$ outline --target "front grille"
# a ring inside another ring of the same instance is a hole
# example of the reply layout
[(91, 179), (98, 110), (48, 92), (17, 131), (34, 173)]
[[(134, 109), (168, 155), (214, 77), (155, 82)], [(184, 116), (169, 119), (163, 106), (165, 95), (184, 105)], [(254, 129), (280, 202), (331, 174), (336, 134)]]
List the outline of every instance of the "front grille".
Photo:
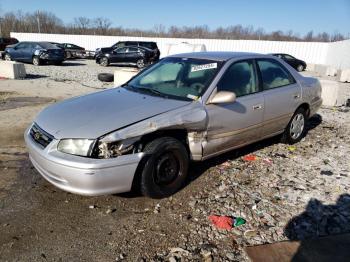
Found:
[(53, 136), (52, 136), (43, 130), (36, 124), (34, 124), (30, 130), (30, 135), (34, 141), (44, 147), (44, 148), (53, 140)]

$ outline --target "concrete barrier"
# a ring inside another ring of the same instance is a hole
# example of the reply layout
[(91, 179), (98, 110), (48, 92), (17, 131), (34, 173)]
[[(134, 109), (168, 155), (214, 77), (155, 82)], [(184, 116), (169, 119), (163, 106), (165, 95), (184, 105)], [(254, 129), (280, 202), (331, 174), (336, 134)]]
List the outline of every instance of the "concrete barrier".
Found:
[(344, 69), (343, 71), (342, 69), (339, 75), (339, 81), (342, 82), (350, 82), (350, 69)]
[(26, 77), (26, 73), (24, 65), (21, 63), (19, 63), (11, 61), (0, 61), (0, 77), (2, 77), (12, 79), (19, 79), (24, 78)]
[(338, 71), (336, 68), (331, 67), (327, 67), (326, 72), (326, 76), (336, 76)]
[(139, 70), (131, 68), (121, 68), (123, 69), (119, 69), (115, 71), (114, 72), (114, 84), (115, 86), (119, 86), (125, 83), (129, 80), (135, 75), (139, 72)]
[(316, 72), (321, 75), (326, 75), (327, 70), (327, 66), (319, 64), (316, 64), (314, 70)]
[(315, 64), (309, 63), (307, 63), (306, 71), (315, 71)]
[(344, 90), (341, 90), (340, 85), (337, 81), (331, 80), (320, 80), (320, 81), (322, 88), (322, 93), (323, 105), (326, 106), (340, 106), (344, 104), (346, 99), (345, 98)]

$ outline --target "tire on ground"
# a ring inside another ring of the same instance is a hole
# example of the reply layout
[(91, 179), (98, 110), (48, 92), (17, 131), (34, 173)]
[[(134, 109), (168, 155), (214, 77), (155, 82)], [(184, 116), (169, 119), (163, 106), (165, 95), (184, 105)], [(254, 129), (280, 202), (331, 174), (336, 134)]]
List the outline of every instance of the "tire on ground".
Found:
[(99, 73), (98, 76), (98, 80), (102, 81), (103, 82), (113, 82), (114, 80), (114, 75), (110, 73)]
[[(306, 125), (308, 118), (307, 113), (304, 108), (300, 107), (295, 111), (295, 112), (292, 117), (287, 126), (283, 134), (282, 133), (281, 142), (284, 143), (289, 144), (293, 144), (299, 142), (304, 136), (306, 129)], [(300, 115), (304, 118), (304, 122), (302, 130), (299, 136), (298, 136), (294, 138), (293, 137), (291, 133), (292, 122), (297, 115)]]
[[(162, 198), (167, 197), (175, 193), (182, 188), (187, 176), (189, 161), (189, 155), (184, 145), (177, 139), (170, 137), (160, 137), (148, 143), (145, 147), (144, 151), (145, 155), (142, 168), (140, 180), (140, 190), (143, 195), (153, 198)], [(170, 174), (171, 178), (160, 177), (159, 170), (164, 170), (162, 166), (163, 165), (165, 169), (169, 167), (169, 163), (163, 161), (167, 156), (175, 162), (177, 163), (176, 168), (171, 165)]]

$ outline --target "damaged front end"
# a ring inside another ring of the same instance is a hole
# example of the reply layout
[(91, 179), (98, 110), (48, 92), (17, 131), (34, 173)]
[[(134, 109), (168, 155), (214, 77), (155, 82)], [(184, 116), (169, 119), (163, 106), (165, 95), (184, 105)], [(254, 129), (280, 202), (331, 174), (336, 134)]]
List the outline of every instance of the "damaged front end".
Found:
[(165, 132), (172, 130), (175, 135), (177, 130), (185, 130), (187, 135), (186, 139), (192, 160), (200, 160), (202, 156), (202, 143), (205, 138), (205, 132), (207, 124), (207, 113), (199, 100), (188, 105), (141, 121), (103, 136), (97, 141), (93, 155), (97, 158), (112, 158), (127, 154), (141, 153), (148, 140), (143, 140), (145, 136), (161, 130)]

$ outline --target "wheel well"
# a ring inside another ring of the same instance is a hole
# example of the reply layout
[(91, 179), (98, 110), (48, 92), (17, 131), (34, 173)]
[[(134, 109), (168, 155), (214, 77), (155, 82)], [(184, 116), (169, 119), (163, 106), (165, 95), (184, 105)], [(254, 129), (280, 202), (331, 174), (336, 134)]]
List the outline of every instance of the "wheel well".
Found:
[(309, 117), (310, 115), (310, 108), (309, 104), (305, 103), (301, 104), (297, 109), (298, 110), (300, 108), (304, 109), (306, 113), (306, 116)]
[(187, 130), (183, 129), (173, 129), (171, 130), (161, 130), (142, 136), (140, 141), (143, 146), (155, 139), (161, 137), (166, 137), (164, 136), (172, 137), (178, 140), (183, 143), (187, 150), (188, 150), (187, 135)]

